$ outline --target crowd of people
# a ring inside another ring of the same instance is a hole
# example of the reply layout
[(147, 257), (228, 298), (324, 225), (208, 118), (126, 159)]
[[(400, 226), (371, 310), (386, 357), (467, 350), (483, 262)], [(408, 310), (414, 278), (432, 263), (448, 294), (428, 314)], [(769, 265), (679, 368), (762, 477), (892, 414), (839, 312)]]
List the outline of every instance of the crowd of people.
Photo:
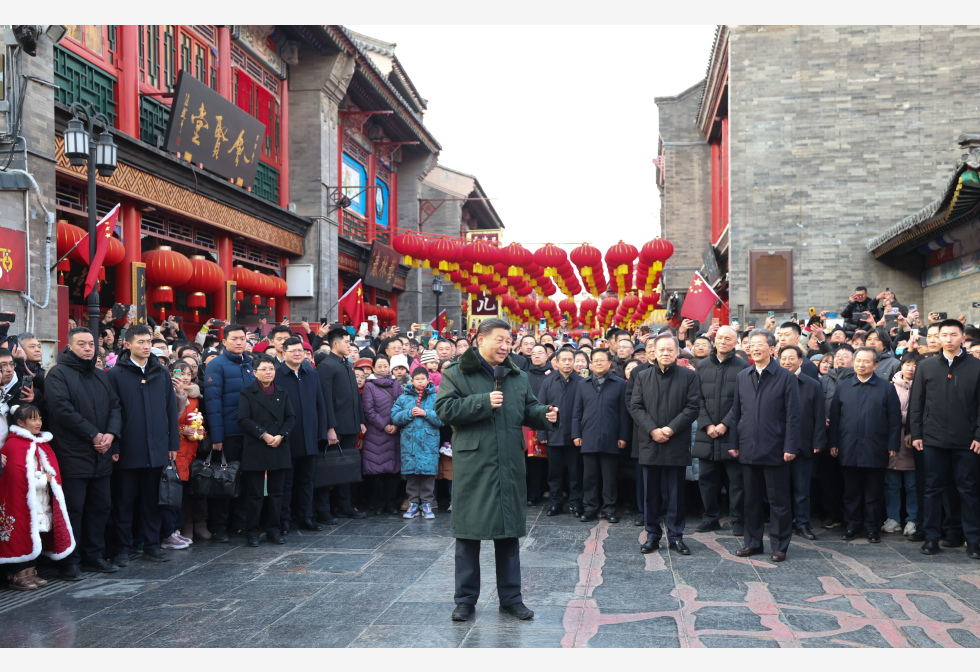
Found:
[[(597, 338), (516, 327), (507, 340), (509, 366), (524, 373), (536, 403), (556, 410), (558, 420), (525, 427), (512, 448), (524, 467), (508, 472), (526, 505), (545, 504), (545, 514), (616, 524), (628, 516), (647, 531), (640, 552), (656, 552), (665, 533), (669, 550), (687, 556), (686, 516), (701, 512), (697, 533), (730, 533), (745, 540), (737, 556), (761, 554), (767, 508), (772, 560), (783, 561), (793, 534), (813, 540), (816, 526), (849, 541), (861, 537), (878, 544), (884, 534), (905, 535), (927, 554), (966, 544), (968, 557), (980, 559), (980, 330), (935, 312), (923, 318), (886, 289), (873, 298), (860, 286), (837, 315), (811, 310), (808, 319), (748, 325), (680, 321), (657, 330), (611, 328)], [(144, 561), (163, 562), (195, 542), (224, 543), (241, 536), (249, 547), (285, 543), (293, 530), (321, 530), (339, 519), (396, 516), (432, 520), (441, 509), (453, 516), (453, 451), (477, 451), (470, 441), (454, 445), (454, 424), (439, 389), (476, 340), (426, 332), (403, 335), (398, 327), (355, 330), (340, 323), (249, 327), (213, 320), (189, 337), (174, 317), (154, 327), (116, 322), (107, 314), (100, 334), (73, 325), (56, 363), (45, 372), (40, 344), (34, 334), (0, 335), (0, 559), (9, 588), (33, 591), (47, 582), (36, 574), (40, 554), (56, 562), (61, 580), (78, 581), (85, 572), (116, 573), (140, 553)], [(231, 494), (195, 496), (188, 483), (202, 465), (233, 464), (238, 482)], [(360, 476), (341, 483), (330, 472), (332, 453), (360, 456)], [(178, 501), (162, 501), (161, 479), (170, 474), (185, 484)], [(452, 375), (451, 394), (479, 401)]]

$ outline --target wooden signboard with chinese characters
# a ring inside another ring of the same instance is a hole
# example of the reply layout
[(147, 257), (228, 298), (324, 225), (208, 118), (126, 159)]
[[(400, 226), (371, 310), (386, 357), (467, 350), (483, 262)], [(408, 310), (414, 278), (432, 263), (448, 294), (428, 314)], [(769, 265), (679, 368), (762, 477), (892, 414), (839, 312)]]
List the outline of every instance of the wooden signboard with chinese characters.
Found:
[(133, 262), (131, 274), (133, 304), (136, 309), (134, 324), (146, 325), (147, 324), (146, 271), (146, 264), (138, 262)]
[(265, 134), (265, 125), (243, 110), (186, 72), (180, 70), (167, 128), (165, 146), (166, 150), (180, 155), (188, 162), (196, 164), (234, 181), (236, 185), (248, 188), (253, 186), (260, 155), (260, 146)]
[(0, 290), (17, 291), (24, 291), (26, 287), (26, 237), (24, 232), (0, 227)]
[(386, 291), (391, 291), (394, 285), (397, 270), (402, 258), (400, 254), (392, 248), (379, 242), (375, 241), (372, 247), (363, 281), (365, 285)]
[(793, 310), (793, 249), (776, 249), (772, 250), (750, 250), (750, 312), (763, 312), (768, 311), (785, 312)]

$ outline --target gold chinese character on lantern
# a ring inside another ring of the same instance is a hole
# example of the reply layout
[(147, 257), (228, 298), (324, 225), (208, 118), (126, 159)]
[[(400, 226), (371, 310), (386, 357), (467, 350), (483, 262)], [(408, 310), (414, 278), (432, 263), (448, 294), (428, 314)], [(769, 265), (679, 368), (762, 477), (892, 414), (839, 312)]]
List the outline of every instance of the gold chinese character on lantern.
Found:
[(199, 139), (199, 134), (203, 127), (204, 129), (210, 128), (206, 120), (206, 112), (204, 104), (202, 102), (198, 114), (191, 116), (191, 121), (195, 123), (195, 130), (192, 138), (192, 142), (197, 145), (200, 145)]

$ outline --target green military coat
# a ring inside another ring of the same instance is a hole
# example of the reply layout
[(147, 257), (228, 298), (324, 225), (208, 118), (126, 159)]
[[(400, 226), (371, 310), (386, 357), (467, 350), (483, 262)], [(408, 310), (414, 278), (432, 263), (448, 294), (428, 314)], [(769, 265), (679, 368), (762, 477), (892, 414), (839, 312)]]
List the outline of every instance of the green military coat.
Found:
[(526, 533), (527, 496), (525, 474), (525, 450), (521, 426), (538, 430), (555, 431), (559, 425), (546, 420), (548, 407), (539, 403), (531, 390), (527, 376), (508, 357), (504, 364), (509, 370), (502, 383), (503, 405), (495, 411), (491, 408), (489, 395), (495, 388), (494, 380), (480, 362), (474, 347), (467, 350), (456, 363), (450, 364), (444, 371), (435, 403), (435, 411), (440, 420), (453, 428), (453, 495), (452, 528), (454, 538), (488, 540), (523, 537)]

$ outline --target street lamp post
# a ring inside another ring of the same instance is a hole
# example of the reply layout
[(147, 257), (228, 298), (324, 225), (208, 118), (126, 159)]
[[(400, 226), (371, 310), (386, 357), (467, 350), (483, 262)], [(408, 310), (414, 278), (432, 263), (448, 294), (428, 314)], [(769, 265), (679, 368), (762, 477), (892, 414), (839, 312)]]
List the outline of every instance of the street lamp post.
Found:
[(440, 327), (440, 319), (439, 321), (440, 312), (439, 308), (441, 295), (444, 290), (442, 277), (437, 275), (432, 279), (432, 289), (435, 299), (435, 307), (436, 313), (435, 324), (437, 336), (441, 332)]
[[(96, 175), (92, 169), (93, 165), (103, 177), (111, 177), (117, 166), (117, 147), (114, 143), (110, 131), (111, 125), (107, 117), (98, 111), (89, 103), (75, 102), (69, 107), (73, 115), (64, 134), (65, 148), (65, 155), (73, 166), (83, 166), (87, 164), (87, 191), (89, 265), (95, 260), (97, 241)], [(97, 283), (87, 298), (89, 325), (94, 337), (98, 343), (100, 316), (100, 301)], [(93, 140), (95, 127), (97, 123), (103, 128), (97, 140)], [(87, 124), (80, 120), (80, 116), (86, 120)]]

